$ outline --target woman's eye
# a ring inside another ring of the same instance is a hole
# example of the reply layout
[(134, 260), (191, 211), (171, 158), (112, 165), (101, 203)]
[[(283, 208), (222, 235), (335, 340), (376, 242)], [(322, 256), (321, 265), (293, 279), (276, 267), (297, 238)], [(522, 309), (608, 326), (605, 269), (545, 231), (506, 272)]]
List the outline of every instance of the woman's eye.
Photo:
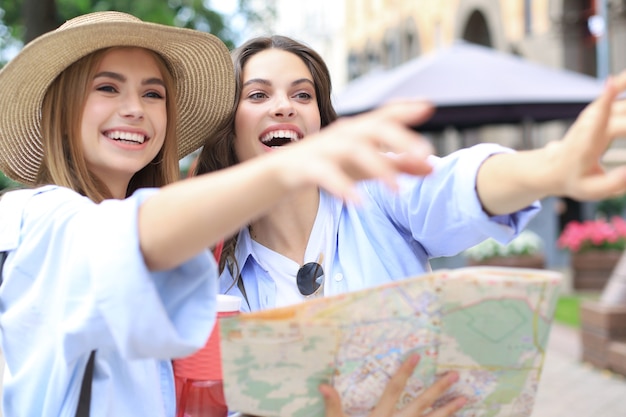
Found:
[(247, 97), (254, 100), (259, 100), (265, 98), (266, 96), (264, 93), (260, 92), (254, 92), (256, 93), (252, 93)]
[(164, 95), (156, 91), (152, 91), (145, 94), (145, 96), (149, 98), (159, 99), (163, 99), (164, 97)]
[(106, 92), (113, 93), (117, 91), (112, 85), (101, 85), (96, 88), (97, 91), (101, 91)]
[(313, 96), (310, 94), (306, 92), (302, 92), (297, 94), (296, 93), (296, 98), (303, 100), (308, 100), (312, 99)]

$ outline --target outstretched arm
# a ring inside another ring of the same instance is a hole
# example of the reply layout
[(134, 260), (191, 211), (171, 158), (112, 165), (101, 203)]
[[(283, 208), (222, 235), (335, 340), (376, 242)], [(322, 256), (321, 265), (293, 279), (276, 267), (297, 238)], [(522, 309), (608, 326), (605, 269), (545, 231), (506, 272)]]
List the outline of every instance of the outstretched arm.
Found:
[(608, 79), (603, 93), (583, 110), (562, 140), (549, 143), (543, 148), (509, 154), (497, 154), (487, 159), (479, 170), (477, 180), (477, 192), (485, 210), (492, 215), (511, 213), (527, 206), (534, 201), (549, 196), (565, 196), (580, 200), (592, 200), (605, 198), (626, 192), (626, 167), (621, 167), (606, 173), (599, 160), (615, 138), (626, 134), (626, 101), (616, 100), (618, 94), (626, 90), (626, 72)]
[[(392, 104), (364, 115), (336, 122), (305, 140), (285, 148), (218, 172), (207, 174), (168, 185), (144, 202), (139, 212), (139, 232), (141, 249), (148, 267), (153, 270), (173, 268), (211, 246), (221, 239), (232, 234), (258, 216), (264, 213), (290, 193), (305, 187), (319, 186), (345, 200), (356, 200), (354, 182), (377, 177), (394, 187), (396, 175), (401, 172), (424, 176), (432, 170), (426, 160), (431, 151), (428, 143), (409, 127), (423, 122), (432, 112), (432, 106), (422, 102), (405, 102)], [(394, 158), (383, 155), (381, 149), (397, 152), (401, 156)]]

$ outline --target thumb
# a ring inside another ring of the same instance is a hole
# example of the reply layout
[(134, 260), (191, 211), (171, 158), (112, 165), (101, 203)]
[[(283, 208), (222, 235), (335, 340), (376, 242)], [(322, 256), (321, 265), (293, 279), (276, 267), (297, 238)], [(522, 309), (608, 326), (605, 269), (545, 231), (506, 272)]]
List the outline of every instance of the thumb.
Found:
[(575, 198), (586, 200), (596, 200), (612, 196), (620, 195), (626, 193), (626, 167), (618, 167), (603, 175), (596, 175), (586, 178), (581, 179), (579, 182), (579, 194)]
[(337, 391), (331, 386), (327, 384), (323, 384), (319, 386), (319, 390), (322, 395), (324, 399), (325, 405), (325, 417), (345, 417), (342, 406), (340, 397)]

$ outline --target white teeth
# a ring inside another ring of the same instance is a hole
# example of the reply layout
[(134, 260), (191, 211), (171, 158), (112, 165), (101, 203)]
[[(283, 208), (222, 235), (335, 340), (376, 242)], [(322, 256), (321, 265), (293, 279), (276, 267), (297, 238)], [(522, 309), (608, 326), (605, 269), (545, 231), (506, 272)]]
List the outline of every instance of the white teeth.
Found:
[(106, 136), (112, 139), (117, 140), (122, 140), (134, 142), (141, 144), (145, 141), (145, 136), (141, 134), (121, 131), (111, 131), (106, 133)]
[(288, 138), (292, 141), (297, 141), (299, 140), (297, 132), (290, 130), (276, 130), (268, 133), (261, 137), (261, 141), (265, 143), (270, 141), (274, 138)]

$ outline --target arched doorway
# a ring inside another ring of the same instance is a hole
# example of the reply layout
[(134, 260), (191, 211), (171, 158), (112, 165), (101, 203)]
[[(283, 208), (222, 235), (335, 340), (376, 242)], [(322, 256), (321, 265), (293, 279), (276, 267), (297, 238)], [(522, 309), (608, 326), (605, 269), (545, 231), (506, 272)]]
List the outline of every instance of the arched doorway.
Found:
[(471, 13), (471, 14), (464, 29), (462, 37), (466, 41), (488, 47), (494, 47), (485, 16), (480, 11), (476, 10)]

